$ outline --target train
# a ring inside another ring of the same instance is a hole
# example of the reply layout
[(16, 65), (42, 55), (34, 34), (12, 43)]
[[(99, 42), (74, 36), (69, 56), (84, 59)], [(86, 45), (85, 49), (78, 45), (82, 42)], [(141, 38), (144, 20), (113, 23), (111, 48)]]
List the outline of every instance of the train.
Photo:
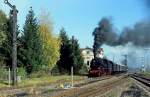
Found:
[(108, 75), (112, 75), (116, 74), (125, 73), (127, 72), (127, 65), (116, 64), (116, 63), (112, 61), (102, 57), (103, 56), (103, 52), (101, 50), (99, 54), (99, 55), (93, 59), (92, 59), (90, 64), (89, 75), (87, 76), (92, 77), (96, 76), (100, 77), (98, 76)]

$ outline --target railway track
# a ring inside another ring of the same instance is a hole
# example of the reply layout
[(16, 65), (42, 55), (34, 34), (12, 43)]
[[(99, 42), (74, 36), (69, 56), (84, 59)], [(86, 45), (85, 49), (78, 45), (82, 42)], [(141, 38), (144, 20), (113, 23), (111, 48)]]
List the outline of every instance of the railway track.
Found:
[[(106, 92), (110, 90), (114, 87), (115, 87), (119, 84), (121, 84), (125, 81), (123, 80), (127, 77), (115, 77), (117, 78), (112, 78), (107, 80), (101, 81), (87, 85), (86, 85), (82, 87), (77, 88), (62, 92), (59, 96), (59, 94), (54, 96), (51, 97), (94, 97), (98, 95), (104, 94)], [(97, 97), (102, 97), (100, 96), (99, 96)]]
[(53, 93), (51, 97), (72, 97), (72, 95), (77, 95), (74, 97), (79, 97), (77, 96), (78, 94), (76, 93), (80, 91), (81, 93), (82, 89), (83, 88), (84, 88), (94, 84), (98, 82), (104, 81), (112, 78), (112, 76), (102, 76), (104, 77), (100, 77), (88, 78), (84, 83), (80, 83), (73, 86), (75, 87), (70, 89), (60, 91), (60, 92), (56, 94), (55, 92), (53, 96)]
[[(70, 93), (75, 93), (73, 94), (78, 95), (76, 94), (77, 92), (75, 91), (80, 91), (78, 92), (82, 94), (83, 93), (79, 92), (83, 90), (80, 88), (84, 88), (88, 86), (92, 87), (92, 85), (98, 83), (96, 82), (100, 82), (111, 79), (111, 78), (115, 76), (110, 76), (110, 75), (108, 76), (98, 77), (94, 78), (96, 77), (92, 78), (87, 78), (83, 83), (79, 83), (74, 85), (74, 88), (69, 89), (68, 88), (66, 92), (66, 89), (58, 89), (60, 88), (56, 89), (58, 88), (54, 89), (51, 89), (51, 86), (46, 86), (45, 88), (45, 86), (33, 88), (34, 92), (38, 92), (38, 95), (42, 95), (46, 94), (47, 95), (51, 95), (51, 94), (49, 91), (53, 91), (55, 95), (56, 94), (59, 94), (60, 92), (60, 95), (55, 97), (62, 97), (62, 95), (63, 93), (64, 95), (63, 97), (67, 97), (69, 96), (65, 96), (66, 94), (68, 95)], [(32, 93), (30, 94), (29, 92), (30, 88), (26, 88), (24, 89), (9, 90), (5, 91), (8, 92), (12, 94), (10, 95), (21, 95), (28, 96), (32, 95)], [(89, 91), (89, 93), (93, 91), (91, 89), (87, 90)], [(118, 75), (116, 76), (120, 76), (122, 75)], [(2, 94), (5, 94), (5, 92), (3, 93)], [(49, 96), (46, 96), (46, 97), (50, 97)], [(1, 94), (1, 93), (0, 91), (0, 96)], [(54, 96), (50, 96), (51, 97), (52, 97)], [(56, 91), (58, 92), (55, 92)], [(52, 94), (53, 95), (53, 92)]]
[(136, 74), (132, 74), (131, 76), (133, 79), (136, 85), (145, 92), (148, 96), (149, 97), (150, 97), (150, 78), (148, 77), (142, 76), (144, 75)]
[(74, 85), (74, 87), (79, 87), (89, 84), (94, 83), (100, 81), (106, 80), (112, 78), (112, 76), (106, 76), (102, 77), (92, 78), (88, 78), (86, 81), (86, 82)]
[[(82, 92), (78, 94), (77, 95), (81, 97), (93, 97), (101, 94), (105, 92), (107, 91), (105, 90), (108, 90), (113, 87), (117, 85), (119, 81), (118, 80), (110, 83), (104, 84), (101, 86), (93, 87), (88, 90), (85, 91), (87, 92)], [(74, 96), (73, 95), (73, 97), (74, 97)]]
[(145, 77), (140, 75), (133, 74), (132, 76), (131, 74), (131, 77), (140, 82), (149, 87), (150, 87), (150, 78)]

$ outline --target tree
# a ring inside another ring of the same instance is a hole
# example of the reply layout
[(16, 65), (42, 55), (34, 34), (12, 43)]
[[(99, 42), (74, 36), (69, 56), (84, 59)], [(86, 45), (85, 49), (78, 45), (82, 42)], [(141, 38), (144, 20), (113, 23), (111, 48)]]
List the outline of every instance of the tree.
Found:
[(70, 71), (71, 67), (71, 62), (70, 58), (71, 54), (71, 47), (69, 39), (64, 28), (63, 27), (60, 31), (60, 36), (59, 36), (61, 40), (60, 56), (60, 59), (57, 64), (58, 64), (59, 71), (62, 73), (68, 73)]
[(5, 14), (1, 9), (0, 12), (0, 46), (2, 43), (6, 38), (7, 25), (8, 19)]
[[(5, 17), (7, 16), (2, 14), (2, 18), (4, 19), (0, 20), (3, 24), (0, 28), (2, 32), (1, 33), (3, 38), (1, 39), (3, 39), (0, 45), (0, 56), (3, 60), (5, 63), (7, 67), (11, 68), (12, 66), (12, 42), (13, 38), (12, 31), (12, 18), (10, 14), (9, 18)], [(19, 36), (18, 36), (20, 32), (18, 29), (19, 27), (18, 25), (17, 30), (17, 41), (18, 43)], [(20, 63), (21, 61), (19, 57), (17, 61), (20, 65)], [(21, 53), (16, 53), (19, 54)], [(1, 15), (1, 11), (0, 13)]]
[(24, 64), (26, 68), (28, 73), (30, 73), (34, 71), (40, 70), (42, 67), (43, 61), (42, 46), (42, 42), (40, 38), (39, 25), (34, 13), (34, 10), (33, 12), (32, 7), (29, 11), (29, 12), (26, 17), (26, 19), (23, 30), (23, 34), (21, 38), (22, 38), (23, 49), (21, 50), (23, 54), (24, 57), (23, 60), (25, 62)]
[(0, 64), (4, 63), (2, 62), (5, 61), (5, 56), (2, 51), (2, 49), (3, 47), (4, 49), (3, 44), (7, 37), (7, 32), (8, 24), (7, 26), (8, 22), (8, 19), (5, 14), (1, 9), (0, 12)]
[(49, 17), (49, 14), (44, 12), (43, 11), (40, 17), (40, 26), (39, 28), (40, 32), (40, 36), (43, 44), (42, 48), (43, 46), (43, 52), (45, 64), (45, 66), (51, 70), (56, 64), (57, 60), (58, 61), (60, 54), (60, 42), (61, 42), (59, 38), (53, 35), (53, 26), (51, 21)]
[(1, 24), (0, 28), (1, 30), (1, 34), (3, 38), (0, 39), (2, 39), (0, 49), (0, 53), (1, 57), (8, 67), (12, 67), (12, 55), (11, 57), (12, 53), (12, 35), (11, 31), (12, 33), (11, 24), (11, 17), (8, 19), (5, 14), (1, 11), (0, 13), (1, 15), (1, 19), (0, 20)]
[(72, 52), (71, 57), (72, 63), (71, 61), (73, 68), (74, 66), (74, 72), (75, 74), (79, 74), (79, 70), (82, 68), (83, 64), (84, 64), (82, 55), (81, 54), (78, 42), (78, 40), (74, 38), (74, 35), (71, 40), (71, 48)]
[(60, 59), (58, 62), (58, 65), (60, 72), (66, 73), (70, 73), (71, 66), (72, 67), (74, 67), (74, 73), (77, 74), (79, 73), (79, 71), (81, 68), (83, 64), (83, 58), (82, 58), (79, 46), (77, 39), (73, 39), (75, 38), (73, 36), (72, 39), (69, 40), (69, 39), (64, 29), (62, 28), (60, 32), (60, 36), (62, 44), (61, 43), (61, 47), (60, 54), (61, 52)]

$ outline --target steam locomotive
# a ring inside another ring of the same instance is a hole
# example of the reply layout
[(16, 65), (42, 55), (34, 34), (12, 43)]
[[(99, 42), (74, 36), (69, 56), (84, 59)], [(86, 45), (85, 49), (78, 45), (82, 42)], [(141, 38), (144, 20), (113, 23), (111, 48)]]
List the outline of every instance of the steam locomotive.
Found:
[(107, 59), (103, 58), (103, 50), (101, 49), (98, 56), (93, 59), (92, 60), (90, 64), (89, 77), (97, 76), (108, 75), (118, 74), (127, 72), (127, 66), (126, 65), (122, 65), (114, 63), (114, 62)]

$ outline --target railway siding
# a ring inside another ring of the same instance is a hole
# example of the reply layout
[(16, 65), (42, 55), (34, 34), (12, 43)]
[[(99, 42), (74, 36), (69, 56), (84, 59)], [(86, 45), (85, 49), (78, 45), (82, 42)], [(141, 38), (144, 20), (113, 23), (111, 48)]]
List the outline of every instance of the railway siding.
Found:
[(131, 76), (133, 79), (136, 85), (146, 92), (148, 95), (150, 97), (150, 78), (149, 77), (141, 76), (143, 75), (133, 74), (135, 75), (131, 75)]
[(101, 95), (112, 89), (120, 84), (122, 84), (122, 81), (128, 77), (122, 76), (118, 76), (120, 77), (113, 77), (109, 79), (101, 81), (100, 81), (90, 84), (83, 86), (68, 90), (64, 91), (59, 94), (55, 95), (52, 95), (52, 97), (94, 97), (98, 95), (98, 96), (99, 97), (99, 95)]

